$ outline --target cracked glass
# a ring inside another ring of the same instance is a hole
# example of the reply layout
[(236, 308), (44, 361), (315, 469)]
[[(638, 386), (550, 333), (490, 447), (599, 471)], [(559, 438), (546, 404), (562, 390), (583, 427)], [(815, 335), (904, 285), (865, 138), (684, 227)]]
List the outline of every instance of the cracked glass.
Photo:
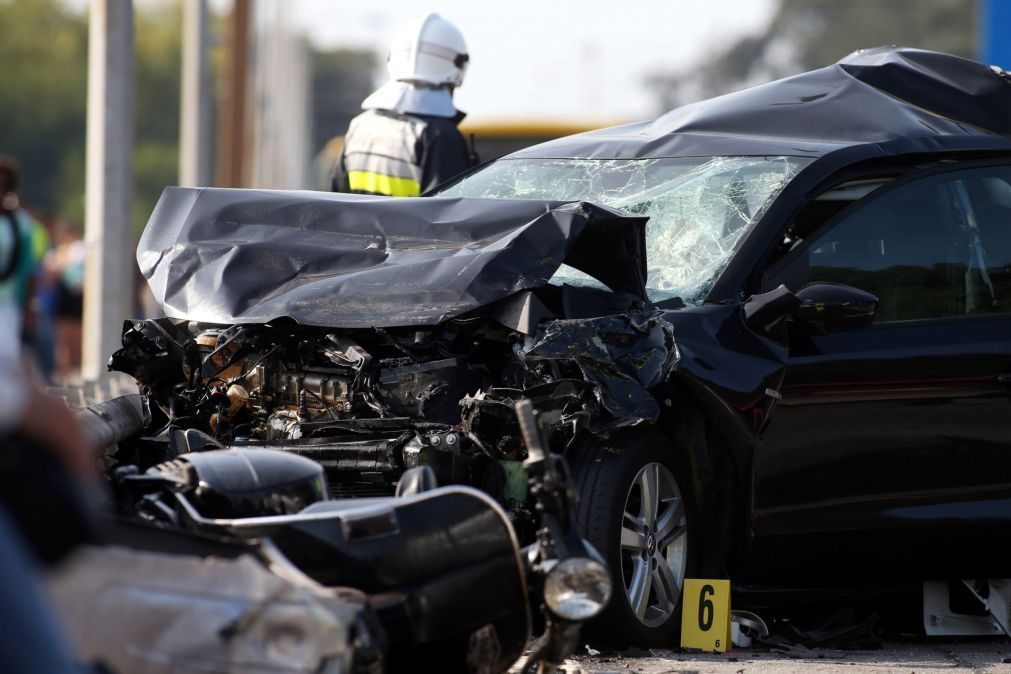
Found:
[[(569, 201), (588, 201), (649, 217), (646, 233), (648, 275), (647, 292), (653, 302), (679, 298), (687, 305), (701, 304), (742, 240), (785, 186), (811, 160), (803, 158), (783, 157), (710, 157), (603, 160), (573, 159), (501, 159), (444, 190), (438, 197), (518, 198)], [(563, 265), (552, 282), (600, 285), (585, 274)]]

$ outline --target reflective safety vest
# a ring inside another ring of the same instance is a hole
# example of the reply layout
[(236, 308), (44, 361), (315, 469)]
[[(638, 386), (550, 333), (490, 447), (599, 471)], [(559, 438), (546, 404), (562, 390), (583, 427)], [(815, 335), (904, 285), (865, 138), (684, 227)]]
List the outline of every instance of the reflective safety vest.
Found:
[(345, 136), (344, 148), (333, 175), (333, 190), (340, 191), (398, 197), (416, 196), (470, 167), (470, 155), (465, 142), (451, 119), (417, 115), (402, 114), (384, 110), (367, 110), (353, 119)]

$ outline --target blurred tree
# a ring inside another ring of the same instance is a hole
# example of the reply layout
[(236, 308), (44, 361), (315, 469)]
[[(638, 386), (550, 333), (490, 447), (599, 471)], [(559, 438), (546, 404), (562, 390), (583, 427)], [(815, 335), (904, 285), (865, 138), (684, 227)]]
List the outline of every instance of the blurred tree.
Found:
[(715, 56), (690, 70), (677, 73), (655, 73), (647, 78), (647, 85), (654, 91), (660, 112), (664, 112), (685, 103), (828, 65), (857, 49), (891, 44), (942, 51), (971, 58), (975, 57), (979, 0), (779, 0), (774, 16), (763, 34), (746, 36), (716, 52)]
[(143, 228), (165, 186), (178, 184), (178, 169), (181, 81), (182, 12), (179, 0), (163, 0), (159, 3), (139, 3), (135, 21), (135, 124), (133, 220), (137, 233)]
[[(75, 224), (83, 227), (84, 209), (88, 15), (73, 9), (82, 3), (69, 3), (64, 0), (0, 0), (0, 153), (13, 155), (19, 159), (24, 173), (23, 199), (29, 206), (61, 214)], [(177, 184), (181, 61), (181, 6), (178, 0), (149, 0), (135, 3), (135, 131), (133, 220), (137, 232), (142, 229), (165, 185)], [(343, 134), (351, 117), (359, 112), (361, 102), (373, 88), (377, 60), (371, 52), (348, 50), (314, 52), (312, 92), (315, 129), (314, 146), (320, 150), (331, 136)], [(222, 72), (224, 50), (220, 44), (212, 53), (212, 72)], [(215, 18), (215, 34), (223, 35), (223, 19)]]
[(312, 58), (313, 78), (312, 85), (313, 97), (313, 148), (317, 151), (323, 148), (328, 141), (335, 136), (344, 134), (351, 119), (361, 112), (361, 104), (365, 97), (373, 91), (377, 59), (372, 51), (339, 49), (331, 51), (314, 51)]
[(360, 50), (339, 49), (328, 51), (314, 50), (312, 54), (313, 78), (312, 82), (313, 100), (312, 108), (313, 124), (312, 148), (315, 155), (311, 173), (314, 189), (329, 189), (330, 177), (337, 151), (332, 146), (328, 149), (334, 156), (324, 153), (330, 140), (345, 133), (352, 118), (361, 112), (361, 103), (376, 87), (377, 58), (374, 52)]
[[(31, 207), (58, 212), (79, 226), (83, 226), (84, 204), (88, 18), (57, 0), (0, 0), (0, 66), (3, 76), (0, 86), (0, 152), (18, 157), (24, 174), (23, 199)], [(177, 181), (180, 80), (181, 13), (177, 0), (141, 3), (136, 14), (134, 202), (133, 209), (134, 223), (138, 230), (143, 226), (164, 186)]]
[[(66, 188), (79, 183), (83, 186), (86, 88), (87, 25), (85, 20), (55, 0), (0, 0), (0, 108), (0, 152), (15, 156), (20, 161), (23, 177), (22, 198), (28, 205), (53, 210), (63, 201), (55, 193), (57, 187)], [(64, 160), (71, 156), (80, 157), (81, 163), (72, 165)], [(78, 173), (78, 177), (63, 175), (64, 171)]]

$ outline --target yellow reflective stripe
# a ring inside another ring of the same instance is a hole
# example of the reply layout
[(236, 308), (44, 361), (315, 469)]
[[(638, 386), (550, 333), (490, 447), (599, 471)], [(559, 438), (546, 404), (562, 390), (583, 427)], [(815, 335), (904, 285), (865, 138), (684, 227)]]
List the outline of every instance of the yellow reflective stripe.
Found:
[(420, 183), (412, 178), (404, 178), (391, 176), (365, 171), (348, 171), (349, 190), (399, 197), (405, 197), (418, 196), (421, 191)]

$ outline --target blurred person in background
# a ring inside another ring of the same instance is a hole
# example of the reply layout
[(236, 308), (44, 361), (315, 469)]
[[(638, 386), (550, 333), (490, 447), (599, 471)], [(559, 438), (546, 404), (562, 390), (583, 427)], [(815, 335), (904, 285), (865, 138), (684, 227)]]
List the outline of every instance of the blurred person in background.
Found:
[(26, 327), (30, 331), (33, 321), (33, 315), (34, 281), (38, 266), (34, 224), (30, 216), (21, 206), (18, 194), (21, 178), (18, 162), (12, 157), (0, 154), (0, 213), (4, 219), (0, 224), (0, 246), (5, 252), (5, 266), (0, 271), (7, 280), (3, 284), (4, 300), (9, 302), (13, 308), (16, 321), (16, 335), (19, 340), (24, 339)]
[(78, 376), (81, 363), (85, 245), (76, 229), (67, 221), (60, 219), (54, 223), (53, 234), (55, 244), (44, 260), (45, 273), (52, 290), (51, 300), (56, 320), (56, 338), (55, 359), (57, 376), (63, 382)]
[(344, 146), (333, 172), (331, 186), (333, 191), (404, 197), (416, 196), (471, 168), (476, 162), (457, 126), (464, 116), (453, 104), (453, 91), (462, 84), (469, 57), (463, 36), (455, 26), (436, 14), (430, 14), (419, 22), (411, 23), (400, 30), (394, 39), (387, 62), (390, 80), (362, 102), (363, 113), (353, 119), (345, 136)]
[(28, 343), (33, 351), (41, 375), (46, 381), (51, 382), (56, 371), (55, 357), (56, 341), (56, 282), (46, 264), (53, 252), (54, 233), (59, 221), (53, 214), (35, 212), (35, 233), (33, 244), (35, 256), (38, 261), (38, 269), (35, 275), (33, 298), (30, 305), (31, 309), (32, 323)]
[[(52, 531), (65, 530), (63, 520), (74, 520), (73, 508), (52, 512), (51, 504), (68, 502), (49, 489), (40, 489), (40, 477), (46, 485), (71, 485), (71, 481), (91, 474), (95, 460), (73, 413), (60, 401), (40, 391), (22, 364), (21, 324), (26, 294), (25, 258), (31, 258), (31, 231), (16, 202), (17, 172), (7, 159), (0, 166), (3, 191), (0, 200), (0, 559), (0, 625), (0, 672), (11, 674), (82, 672), (62, 637), (42, 594), (37, 575), (38, 555), (65, 554), (74, 536), (53, 546)], [(55, 482), (46, 479), (55, 472), (60, 475)]]
[[(89, 671), (78, 666), (48, 605), (38, 577), (40, 563), (58, 561), (54, 559), (40, 559), (40, 554), (52, 550), (54, 535), (62, 537), (66, 527), (65, 520), (75, 518), (73, 510), (62, 505), (70, 502), (73, 496), (38, 490), (39, 483), (47, 487), (64, 484), (62, 476), (55, 483), (51, 478), (54, 471), (69, 474), (70, 480), (88, 476), (93, 470), (92, 458), (75, 416), (63, 402), (44, 393), (35, 386), (20, 365), (19, 341), (12, 327), (16, 309), (10, 301), (0, 300), (0, 413), (0, 578), (0, 625), (0, 672), (7, 674), (51, 674)], [(77, 535), (57, 543), (63, 555), (81, 539)]]
[(24, 208), (19, 196), (21, 177), (17, 161), (9, 156), (0, 155), (0, 205), (10, 217), (10, 223), (17, 226), (7, 228), (6, 234), (15, 239), (9, 242), (13, 252), (11, 276), (8, 287), (18, 314), (20, 340), (30, 349), (24, 356), (32, 365), (37, 367), (44, 378), (48, 379), (54, 371), (54, 334), (51, 314), (46, 314), (39, 288), (44, 283), (42, 261), (50, 247), (51, 240), (46, 228)]

